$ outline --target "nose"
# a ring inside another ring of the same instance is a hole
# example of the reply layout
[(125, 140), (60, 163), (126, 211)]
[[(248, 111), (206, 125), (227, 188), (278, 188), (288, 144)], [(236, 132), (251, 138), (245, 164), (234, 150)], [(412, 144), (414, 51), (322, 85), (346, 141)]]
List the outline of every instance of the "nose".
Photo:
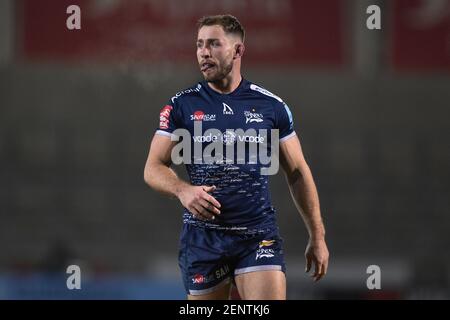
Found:
[(200, 46), (202, 47), (198, 48), (200, 57), (205, 58), (203, 59), (211, 57), (210, 51), (208, 47), (207, 49), (207, 46)]

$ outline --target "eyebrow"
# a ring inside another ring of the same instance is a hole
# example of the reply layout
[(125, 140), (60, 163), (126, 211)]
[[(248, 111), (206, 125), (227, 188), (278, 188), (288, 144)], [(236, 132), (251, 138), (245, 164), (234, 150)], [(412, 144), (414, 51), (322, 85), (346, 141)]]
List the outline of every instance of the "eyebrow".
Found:
[[(215, 38), (209, 38), (205, 40), (208, 41), (212, 41), (219, 40), (221, 39)], [(197, 42), (204, 41), (204, 39), (197, 39)]]

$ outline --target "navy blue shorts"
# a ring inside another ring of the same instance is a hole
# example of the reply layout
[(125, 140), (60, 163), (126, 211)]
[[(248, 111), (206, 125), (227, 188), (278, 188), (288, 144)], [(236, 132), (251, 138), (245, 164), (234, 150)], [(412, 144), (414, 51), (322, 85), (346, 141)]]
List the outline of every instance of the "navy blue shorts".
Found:
[(237, 275), (254, 271), (277, 270), (285, 271), (285, 265), (282, 245), (283, 241), (279, 235), (277, 229), (264, 233), (250, 234), (243, 234), (242, 232), (208, 229), (194, 226), (190, 224), (184, 224), (180, 240), (179, 257), (179, 263), (186, 292), (191, 295), (200, 295), (209, 293), (228, 283)]

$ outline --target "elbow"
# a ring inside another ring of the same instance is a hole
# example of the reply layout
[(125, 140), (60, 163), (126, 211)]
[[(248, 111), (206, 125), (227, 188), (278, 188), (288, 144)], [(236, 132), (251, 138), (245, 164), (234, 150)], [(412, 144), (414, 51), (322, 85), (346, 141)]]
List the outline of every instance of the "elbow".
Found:
[(144, 181), (148, 186), (152, 187), (153, 180), (152, 177), (152, 168), (151, 166), (147, 164), (144, 169), (144, 173), (143, 175)]

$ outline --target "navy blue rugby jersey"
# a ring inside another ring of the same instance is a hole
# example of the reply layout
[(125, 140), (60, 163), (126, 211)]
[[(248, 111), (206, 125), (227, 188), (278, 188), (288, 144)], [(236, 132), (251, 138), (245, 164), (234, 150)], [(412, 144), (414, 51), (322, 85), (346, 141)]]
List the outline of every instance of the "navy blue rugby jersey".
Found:
[[(261, 87), (242, 78), (240, 85), (230, 94), (222, 94), (211, 89), (206, 81), (200, 82), (195, 86), (177, 93), (161, 111), (159, 125), (156, 134), (168, 136), (181, 136), (178, 129), (183, 129), (188, 133), (191, 146), (190, 154), (185, 155), (186, 149), (183, 149), (183, 155), (191, 160), (185, 165), (192, 185), (216, 185), (216, 190), (212, 194), (221, 204), (221, 214), (211, 221), (204, 221), (194, 218), (188, 210), (184, 208), (183, 221), (202, 227), (218, 229), (239, 230), (251, 233), (276, 228), (275, 210), (271, 203), (268, 181), (268, 175), (261, 174), (261, 168), (271, 166), (266, 162), (259, 161), (260, 146), (265, 143), (265, 153), (268, 157), (272, 154), (271, 145), (271, 129), (277, 129), (280, 142), (295, 135), (292, 115), (288, 107), (280, 98)], [(210, 150), (212, 142), (223, 146), (222, 150), (218, 149)], [(204, 154), (207, 150), (215, 159), (207, 161)], [(250, 144), (256, 144), (256, 150), (251, 148)], [(227, 148), (233, 148), (234, 152), (228, 152)]]

